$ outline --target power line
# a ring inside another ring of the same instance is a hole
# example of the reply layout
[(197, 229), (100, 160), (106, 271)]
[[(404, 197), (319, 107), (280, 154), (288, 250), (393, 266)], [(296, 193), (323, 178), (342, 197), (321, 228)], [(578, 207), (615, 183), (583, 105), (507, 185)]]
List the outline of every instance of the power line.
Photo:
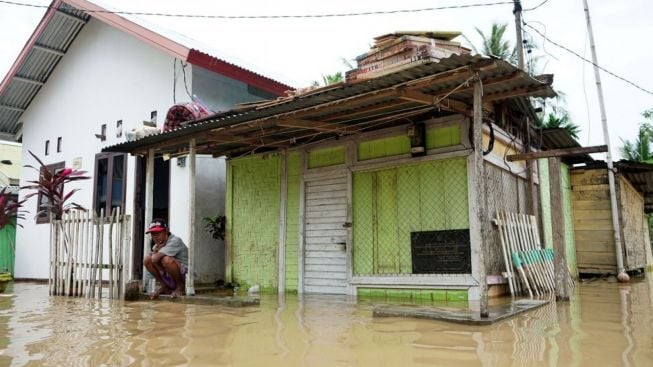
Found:
[(531, 8), (525, 9), (522, 10), (524, 11), (532, 11), (537, 9), (547, 3), (550, 0), (544, 0), (539, 4)]
[[(78, 9), (88, 13), (107, 13), (123, 15), (152, 16), (186, 18), (211, 19), (280, 19), (303, 18), (329, 18), (380, 15), (386, 15), (425, 12), (440, 10), (457, 9), (484, 7), (500, 5), (512, 4), (512, 1), (501, 1), (499, 2), (492, 2), (469, 4), (444, 6), (415, 9), (408, 9), (381, 11), (371, 11), (344, 13), (309, 14), (297, 15), (209, 15), (191, 14), (169, 13), (147, 12), (137, 12), (114, 10), (116, 11), (106, 10), (94, 10)], [(51, 9), (52, 7), (48, 5), (31, 4), (4, 0), (0, 0), (0, 3), (12, 5), (36, 8)]]
[(653, 95), (653, 91), (644, 88), (637, 84), (606, 69), (597, 64), (592, 61), (587, 59), (581, 55), (574, 51), (552, 40), (535, 28), (526, 23), (524, 23), (525, 26), (531, 29), (541, 36), (541, 37), (557, 47), (562, 49), (582, 60), (595, 66), (606, 73), (629, 84), (634, 87), (648, 94)]

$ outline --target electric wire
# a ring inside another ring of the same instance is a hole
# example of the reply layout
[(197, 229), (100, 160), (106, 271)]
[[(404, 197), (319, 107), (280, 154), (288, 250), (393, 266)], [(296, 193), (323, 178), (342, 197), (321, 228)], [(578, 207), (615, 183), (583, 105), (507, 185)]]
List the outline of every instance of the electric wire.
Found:
[[(94, 10), (78, 9), (87, 13), (106, 13), (124, 15), (153, 16), (183, 18), (210, 19), (280, 19), (323, 18), (330, 18), (381, 15), (386, 15), (414, 13), (453, 9), (461, 9), (502, 5), (513, 4), (513, 1), (500, 1), (498, 2), (491, 2), (468, 4), (453, 5), (413, 9), (386, 10), (340, 13), (308, 14), (302, 14), (294, 15), (290, 14), (282, 15), (213, 15), (151, 12), (122, 11), (118, 10)], [(1, 0), (0, 3), (4, 4), (36, 8), (49, 9), (54, 7), (47, 5), (32, 4), (13, 1)]]
[(548, 2), (550, 0), (544, 0), (539, 4), (531, 8), (525, 9), (522, 10), (524, 11), (533, 11), (539, 8)]
[(618, 75), (597, 64), (592, 61), (587, 59), (578, 53), (561, 44), (556, 42), (545, 36), (545, 35), (535, 28), (524, 22), (524, 26), (525, 26), (531, 29), (539, 35), (550, 43), (557, 47), (562, 49), (582, 60), (595, 66), (604, 72), (640, 90), (641, 91), (651, 95), (653, 95), (653, 91), (647, 89), (639, 85), (638, 84)]

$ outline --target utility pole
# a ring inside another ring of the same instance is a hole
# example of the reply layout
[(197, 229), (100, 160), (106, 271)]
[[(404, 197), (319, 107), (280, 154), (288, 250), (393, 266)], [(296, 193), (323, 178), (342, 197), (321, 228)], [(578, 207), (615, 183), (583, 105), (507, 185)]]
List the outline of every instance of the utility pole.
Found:
[(522, 25), (521, 16), (522, 8), (520, 0), (513, 0), (514, 6), (513, 13), (515, 17), (516, 33), (516, 44), (515, 46), (517, 51), (518, 59), (518, 67), (524, 71), (524, 59), (523, 46), (522, 31), (521, 27)]
[(617, 264), (618, 280), (622, 282), (629, 282), (629, 277), (624, 268), (622, 247), (621, 242), (620, 227), (617, 204), (613, 163), (612, 160), (607, 121), (599, 69), (595, 45), (587, 0), (583, 0), (589, 38), (591, 50), (599, 102), (602, 124), (604, 139), (607, 149), (606, 156), (611, 206), (612, 221), (614, 234), (615, 250)]

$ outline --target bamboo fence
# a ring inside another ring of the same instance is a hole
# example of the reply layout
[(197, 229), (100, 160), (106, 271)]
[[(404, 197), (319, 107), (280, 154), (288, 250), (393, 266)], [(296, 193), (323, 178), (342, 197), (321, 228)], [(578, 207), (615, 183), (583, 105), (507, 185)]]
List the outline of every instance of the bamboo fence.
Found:
[(99, 217), (90, 211), (72, 210), (63, 215), (62, 220), (50, 220), (49, 294), (73, 297), (120, 299), (124, 297), (125, 287), (129, 273), (131, 247), (129, 231), (131, 220), (131, 216), (121, 214), (120, 208), (115, 208), (107, 217), (102, 210)]
[[(540, 239), (536, 216), (499, 211), (494, 222), (499, 228), (499, 234), (506, 271), (506, 276), (511, 294), (518, 295), (541, 296), (555, 291), (555, 277), (553, 261), (554, 256), (553, 249), (543, 247)], [(567, 270), (567, 280), (570, 289), (574, 289), (574, 282)]]

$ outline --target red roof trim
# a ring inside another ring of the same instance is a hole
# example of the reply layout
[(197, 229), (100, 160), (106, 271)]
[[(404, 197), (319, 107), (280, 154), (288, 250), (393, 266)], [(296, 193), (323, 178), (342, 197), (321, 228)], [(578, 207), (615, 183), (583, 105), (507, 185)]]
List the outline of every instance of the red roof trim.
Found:
[(56, 12), (61, 2), (60, 0), (55, 0), (50, 4), (50, 8), (46, 12), (31, 36), (25, 44), (19, 55), (9, 70), (0, 84), (0, 94), (2, 94), (9, 84), (11, 80), (27, 57), (32, 47), (45, 29)]
[(208, 54), (202, 52), (195, 49), (191, 49), (188, 54), (187, 61), (192, 64), (223, 75), (276, 95), (279, 96), (285, 96), (285, 91), (294, 89), (289, 86), (251, 71), (217, 58)]

